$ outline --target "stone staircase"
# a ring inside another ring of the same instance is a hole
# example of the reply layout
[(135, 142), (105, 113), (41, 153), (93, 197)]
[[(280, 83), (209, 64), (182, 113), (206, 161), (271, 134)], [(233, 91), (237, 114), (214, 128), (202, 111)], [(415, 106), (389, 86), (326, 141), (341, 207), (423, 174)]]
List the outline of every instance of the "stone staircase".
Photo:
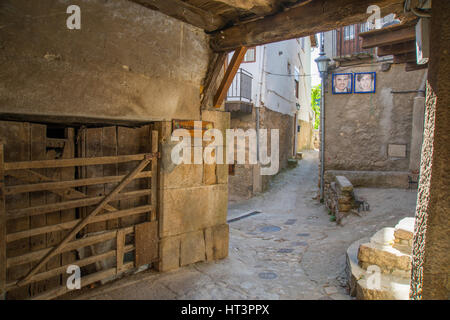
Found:
[(414, 227), (414, 218), (404, 218), (393, 228), (384, 228), (375, 233), (371, 238), (365, 238), (357, 241), (350, 246), (347, 251), (347, 271), (350, 294), (361, 300), (409, 300), (409, 295), (411, 272), (411, 265), (412, 243)]

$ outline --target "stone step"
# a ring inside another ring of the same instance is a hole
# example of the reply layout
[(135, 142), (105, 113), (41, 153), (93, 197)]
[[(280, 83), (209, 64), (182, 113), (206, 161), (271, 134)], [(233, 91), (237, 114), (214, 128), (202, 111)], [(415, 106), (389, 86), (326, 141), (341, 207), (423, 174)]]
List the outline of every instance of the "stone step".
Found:
[(408, 217), (403, 219), (395, 226), (395, 230), (394, 234), (395, 238), (399, 243), (402, 240), (410, 242), (412, 242), (413, 239), (414, 229), (415, 218), (411, 217)]
[(380, 279), (379, 283), (371, 279), (368, 279), (369, 276), (372, 277), (375, 275), (364, 276), (357, 282), (356, 293), (356, 298), (360, 300), (409, 300), (410, 280), (404, 278), (392, 276), (393, 275), (380, 274)]
[(358, 254), (359, 248), (362, 244), (367, 243), (368, 238), (364, 238), (353, 243), (347, 250), (346, 259), (347, 257), (347, 263), (346, 267), (349, 287), (351, 296), (355, 296), (361, 300), (377, 300), (381, 299), (398, 300), (409, 300), (409, 295), (410, 279), (381, 273), (378, 273), (379, 279), (379, 288), (376, 287), (378, 281), (373, 281), (375, 275), (370, 273), (358, 265)]
[(373, 243), (366, 243), (360, 245), (358, 252), (358, 260), (361, 266), (365, 267), (371, 265), (376, 265), (380, 267), (383, 273), (402, 275), (407, 276), (411, 269), (411, 256), (400, 251), (390, 246), (385, 246)]

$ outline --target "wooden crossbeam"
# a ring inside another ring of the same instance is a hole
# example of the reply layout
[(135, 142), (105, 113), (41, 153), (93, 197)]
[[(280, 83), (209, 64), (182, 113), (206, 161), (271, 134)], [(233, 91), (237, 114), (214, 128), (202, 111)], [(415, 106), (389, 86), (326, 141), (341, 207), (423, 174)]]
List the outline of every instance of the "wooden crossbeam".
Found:
[(215, 91), (214, 92), (216, 82), (224, 65), (227, 56), (227, 52), (219, 52), (221, 53), (216, 53), (214, 58), (207, 73), (206, 79), (205, 79), (204, 83), (203, 96), (201, 104), (201, 110), (205, 110), (210, 99), (214, 97)]
[[(57, 224), (44, 226), (39, 228), (29, 229), (9, 234), (7, 234), (6, 239), (7, 242), (12, 242), (21, 239), (52, 232), (56, 232), (70, 229), (76, 226), (82, 219), (75, 219), (75, 220), (64, 222)], [(132, 207), (134, 208), (120, 210), (110, 213), (98, 215), (92, 219), (90, 223), (95, 223), (102, 222), (113, 219), (126, 217), (129, 216), (148, 212), (152, 212), (154, 206), (150, 205), (143, 205), (145, 206)]]
[[(49, 191), (61, 189), (66, 189), (74, 187), (93, 185), (100, 184), (120, 182), (126, 176), (124, 175), (120, 176), (108, 176), (93, 178), (76, 179), (72, 180), (62, 181), (57, 181), (47, 182), (13, 186), (5, 188), (5, 195), (11, 195), (21, 193), (25, 193), (39, 191)], [(152, 175), (152, 171), (145, 171), (137, 175), (136, 179), (146, 178), (150, 178)]]
[(208, 31), (213, 31), (219, 29), (225, 25), (225, 21), (219, 16), (189, 4), (180, 0), (131, 0), (131, 1), (160, 12), (205, 30)]
[(109, 156), (100, 157), (84, 158), (63, 159), (51, 160), (25, 161), (19, 162), (12, 162), (4, 163), (4, 170), (7, 171), (13, 170), (32, 169), (57, 168), (68, 167), (80, 166), (99, 165), (112, 164), (135, 161), (141, 161), (144, 159), (156, 157), (159, 155), (155, 154), (137, 154), (135, 155)]
[(377, 56), (382, 56), (395, 55), (404, 54), (410, 52), (415, 52), (416, 48), (416, 44), (414, 40), (402, 43), (386, 46), (382, 46), (378, 47), (377, 52)]
[(417, 59), (416, 56), (416, 52), (410, 52), (410, 53), (399, 55), (395, 55), (394, 58), (393, 62), (396, 64), (411, 62), (413, 62), (415, 63)]
[(386, 46), (407, 42), (415, 40), (416, 34), (414, 25), (408, 25), (396, 25), (382, 29), (371, 31), (365, 33), (359, 34), (363, 39), (361, 46), (363, 49), (367, 49), (375, 47)]
[(214, 102), (213, 103), (216, 108), (220, 108), (223, 102), (235, 76), (245, 56), (247, 49), (246, 47), (240, 47), (235, 51), (226, 71), (221, 83), (214, 98)]
[(0, 143), (0, 298), (4, 294), (6, 289), (6, 254), (6, 222), (5, 199), (5, 194), (4, 190), (5, 182), (4, 169), (3, 171), (4, 163), (4, 145)]
[(392, 13), (403, 14), (403, 0), (314, 0), (282, 12), (264, 17), (264, 18), (223, 29), (214, 33), (211, 40), (211, 46), (216, 51), (230, 51), (242, 46), (248, 47), (253, 46), (290, 39), (303, 37), (348, 25), (367, 21), (369, 14), (367, 14), (367, 8), (371, 5), (376, 5), (380, 7), (381, 11), (381, 15)]
[(134, 179), (136, 175), (144, 169), (148, 165), (152, 158), (151, 156), (148, 156), (142, 160), (134, 170), (127, 175), (124, 179), (96, 208), (78, 223), (76, 227), (69, 232), (60, 243), (52, 250), (34, 267), (31, 270), (25, 277), (18, 282), (18, 284), (24, 283), (40, 270), (40, 268), (46, 264), (52, 257), (60, 253), (64, 248), (69, 241), (81, 230), (88, 224), (92, 221), (95, 216), (111, 201), (115, 199), (113, 198)]
[[(79, 199), (47, 204), (24, 208), (17, 209), (7, 210), (6, 214), (7, 216), (7, 220), (34, 216), (48, 213), (58, 211), (71, 209), (83, 207), (96, 205), (107, 196), (98, 196), (96, 197), (83, 198)], [(153, 191), (149, 189), (141, 189), (143, 190), (132, 191), (118, 194), (115, 200), (124, 200), (146, 196), (148, 196)]]
[(428, 63), (424, 64), (418, 64), (415, 62), (407, 62), (405, 66), (405, 71), (407, 72), (419, 70), (428, 68)]
[[(59, 182), (44, 175), (38, 173), (32, 170), (18, 170), (16, 171), (9, 171), (8, 174), (20, 180), (32, 183), (38, 183), (43, 181), (48, 182)], [(57, 194), (63, 199), (74, 199), (87, 198), (88, 196), (84, 193), (79, 191), (72, 188), (63, 188), (61, 189), (49, 190), (53, 193)], [(118, 210), (109, 204), (104, 207), (105, 210), (110, 211), (114, 211)]]

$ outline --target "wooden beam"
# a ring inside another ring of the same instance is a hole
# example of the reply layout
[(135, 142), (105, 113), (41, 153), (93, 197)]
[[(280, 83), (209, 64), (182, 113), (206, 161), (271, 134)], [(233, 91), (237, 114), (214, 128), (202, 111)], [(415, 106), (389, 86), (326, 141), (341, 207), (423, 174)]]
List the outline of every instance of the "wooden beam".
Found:
[(214, 98), (214, 106), (219, 109), (225, 98), (229, 88), (245, 56), (247, 49), (246, 47), (240, 47), (235, 51), (228, 67), (226, 71), (223, 79)]
[(225, 60), (228, 54), (225, 52), (221, 52), (215, 54), (213, 61), (210, 65), (210, 69), (208, 70), (207, 75), (204, 82), (203, 96), (201, 104), (201, 110), (206, 109), (208, 102), (214, 97), (215, 91), (214, 92), (216, 82), (220, 73), (224, 67)]
[[(254, 13), (258, 15), (263, 15), (275, 12), (278, 8), (279, 4), (278, 4), (277, 0), (215, 0), (215, 2), (219, 2), (227, 5), (234, 8), (247, 11)], [(287, 0), (290, 2), (294, 2), (297, 0)]]
[(364, 49), (367, 49), (375, 47), (392, 45), (406, 42), (415, 40), (416, 34), (414, 26), (405, 26), (393, 25), (395, 26), (385, 28), (385, 29), (376, 30), (372, 32), (367, 32), (360, 35), (363, 39), (361, 47)]
[(189, 4), (180, 0), (129, 0), (151, 9), (158, 11), (192, 25), (208, 31), (212, 31), (217, 30), (224, 26), (226, 22), (219, 16)]
[(407, 62), (405, 66), (405, 71), (408, 72), (418, 70), (424, 69), (428, 68), (428, 63), (424, 64), (418, 64), (414, 62)]
[(402, 63), (413, 62), (415, 63), (417, 59), (416, 58), (416, 52), (410, 52), (410, 53), (399, 55), (395, 55), (394, 58), (394, 64), (398, 64)]
[(6, 262), (6, 220), (5, 199), (4, 184), (5, 186), (4, 165), (4, 145), (0, 143), (0, 298), (2, 298), (5, 293), (6, 287), (6, 277), (7, 273)]
[(216, 32), (211, 39), (211, 46), (216, 51), (220, 51), (233, 50), (241, 46), (254, 46), (284, 40), (308, 36), (321, 32), (335, 29), (339, 27), (367, 21), (369, 14), (365, 13), (370, 5), (379, 5), (382, 15), (386, 13), (403, 13), (403, 0), (315, 0), (298, 7), (294, 7), (285, 11), (254, 21), (235, 26)]
[(43, 266), (54, 256), (60, 253), (71, 239), (82, 229), (94, 219), (97, 214), (101, 212), (104, 207), (108, 204), (108, 202), (112, 201), (116, 195), (132, 181), (136, 175), (142, 171), (148, 164), (152, 158), (147, 156), (145, 159), (141, 161), (137, 167), (124, 178), (124, 179), (96, 208), (78, 223), (76, 227), (69, 232), (61, 242), (53, 249), (22, 279), (18, 282), (19, 284), (26, 281), (30, 278)]
[(406, 42), (387, 46), (382, 46), (378, 47), (377, 52), (377, 56), (381, 56), (396, 55), (403, 54), (411, 52), (415, 52), (416, 48), (416, 44), (414, 40)]

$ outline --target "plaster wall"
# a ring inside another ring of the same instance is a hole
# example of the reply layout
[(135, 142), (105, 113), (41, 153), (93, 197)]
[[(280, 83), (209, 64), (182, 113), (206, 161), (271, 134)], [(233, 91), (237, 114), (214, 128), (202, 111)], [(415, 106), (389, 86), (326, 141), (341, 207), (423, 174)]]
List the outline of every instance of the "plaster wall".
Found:
[[(336, 69), (334, 73), (345, 72), (351, 73), (375, 71), (377, 75), (376, 86), (376, 93), (364, 94), (332, 94), (331, 85), (331, 74), (328, 78), (328, 87), (325, 97), (325, 170), (387, 171), (409, 171), (411, 147), (413, 109), (416, 92), (405, 92), (419, 89), (423, 80), (425, 71), (421, 70), (406, 73), (404, 64), (392, 64), (390, 70), (386, 72), (380, 71), (381, 63), (373, 63), (368, 65), (360, 65)], [(406, 157), (401, 157), (388, 156), (388, 144), (406, 145)], [(401, 91), (401, 93), (392, 93), (392, 91)]]
[[(88, 118), (129, 121), (141, 121), (180, 119), (199, 119), (200, 89), (211, 53), (206, 35), (202, 30), (127, 0), (104, 1), (100, 0), (78, 0), (68, 1), (40, 0), (37, 6), (36, 1), (18, 0), (0, 1), (0, 63), (2, 71), (0, 75), (0, 114), (5, 114), (37, 116), (54, 116), (81, 119)], [(66, 20), (69, 16), (66, 12), (68, 5), (78, 5), (81, 10), (81, 30), (69, 30), (66, 26)]]

